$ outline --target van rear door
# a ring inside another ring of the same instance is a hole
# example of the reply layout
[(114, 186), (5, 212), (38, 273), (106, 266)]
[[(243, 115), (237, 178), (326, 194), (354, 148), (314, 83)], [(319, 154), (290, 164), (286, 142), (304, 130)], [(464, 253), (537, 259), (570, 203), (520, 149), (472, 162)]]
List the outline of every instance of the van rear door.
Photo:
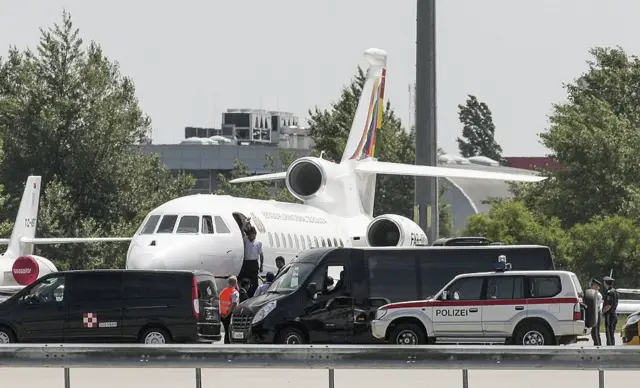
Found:
[(107, 272), (98, 271), (94, 273), (84, 272), (70, 275), (69, 291), (70, 301), (69, 315), (65, 325), (65, 340), (69, 342), (91, 342), (116, 340), (122, 338), (122, 296), (123, 292), (122, 279), (123, 274), (119, 271)]

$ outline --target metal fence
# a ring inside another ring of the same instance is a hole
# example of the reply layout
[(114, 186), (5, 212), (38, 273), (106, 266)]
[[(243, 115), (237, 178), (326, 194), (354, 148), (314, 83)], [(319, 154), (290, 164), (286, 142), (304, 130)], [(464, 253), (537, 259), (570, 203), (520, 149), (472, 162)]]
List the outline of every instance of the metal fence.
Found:
[(181, 345), (97, 345), (17, 344), (19, 345), (0, 345), (0, 364), (4, 367), (17, 367), (32, 368), (53, 367), (64, 368), (65, 388), (71, 388), (70, 368), (195, 368), (195, 388), (202, 388), (201, 368), (212, 368), (328, 369), (328, 388), (335, 388), (334, 369), (447, 369), (462, 370), (461, 382), (462, 388), (468, 388), (468, 370), (480, 369), (485, 370), (599, 370), (599, 387), (604, 388), (604, 370), (640, 370), (640, 352), (632, 347), (590, 347), (586, 348), (557, 346), (531, 347), (519, 346), (376, 346), (271, 345), (257, 346), (245, 345), (223, 346)]

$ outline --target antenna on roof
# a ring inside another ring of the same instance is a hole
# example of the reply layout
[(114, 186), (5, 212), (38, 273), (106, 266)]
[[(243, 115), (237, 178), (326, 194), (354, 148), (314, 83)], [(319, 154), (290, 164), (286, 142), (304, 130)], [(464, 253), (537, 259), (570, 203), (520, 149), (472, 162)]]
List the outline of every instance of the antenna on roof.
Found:
[(512, 267), (510, 263), (507, 263), (507, 260), (505, 255), (500, 255), (497, 262), (494, 266), (495, 273), (496, 272), (504, 272), (510, 270), (511, 270)]

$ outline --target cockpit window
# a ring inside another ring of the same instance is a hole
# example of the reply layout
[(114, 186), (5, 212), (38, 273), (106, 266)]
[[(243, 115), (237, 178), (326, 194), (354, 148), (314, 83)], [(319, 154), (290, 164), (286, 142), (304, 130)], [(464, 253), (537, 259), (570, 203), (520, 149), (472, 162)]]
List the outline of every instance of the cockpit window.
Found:
[(140, 234), (153, 234), (154, 231), (157, 225), (160, 218), (160, 215), (151, 215), (148, 220), (144, 226)]
[(156, 233), (173, 233), (173, 230), (178, 216), (176, 215), (164, 215), (164, 216), (161, 221), (158, 229)]
[(202, 233), (205, 234), (214, 234), (213, 222), (211, 216), (203, 216), (202, 219)]
[(223, 220), (220, 216), (216, 216), (214, 217), (215, 223), (215, 227), (218, 233), (230, 233), (230, 231), (229, 229)]
[(199, 224), (199, 216), (193, 216), (182, 216), (178, 225), (176, 233), (181, 234), (187, 234), (189, 233), (194, 234), (198, 234)]

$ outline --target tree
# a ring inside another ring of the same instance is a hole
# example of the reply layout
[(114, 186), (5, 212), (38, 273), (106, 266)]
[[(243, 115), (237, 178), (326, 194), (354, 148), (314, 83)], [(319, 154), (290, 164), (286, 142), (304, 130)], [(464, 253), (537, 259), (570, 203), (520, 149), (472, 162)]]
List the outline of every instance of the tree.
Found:
[(563, 269), (570, 268), (571, 263), (567, 252), (570, 239), (565, 230), (561, 227), (559, 219), (555, 218), (550, 219), (533, 213), (521, 202), (509, 200), (493, 200), (489, 213), (472, 215), (468, 220), (465, 235), (472, 236), (483, 236), (492, 241), (508, 244), (537, 244), (549, 246), (554, 256), (556, 268)]
[(480, 102), (474, 95), (468, 95), (465, 105), (458, 105), (459, 113), (459, 120), (463, 125), (462, 138), (457, 138), (457, 140), (460, 152), (463, 157), (484, 156), (504, 164), (501, 154), (503, 150), (495, 140), (495, 126), (492, 119), (492, 114), (489, 108), (484, 102)]
[(620, 49), (607, 49), (597, 48), (590, 51), (594, 58), (589, 64), (589, 70), (574, 82), (565, 86), (568, 92), (568, 103), (555, 104), (550, 128), (540, 135), (543, 145), (551, 151), (551, 155), (563, 166), (560, 170), (547, 173), (551, 178), (534, 185), (514, 185), (513, 192), (532, 209), (546, 215), (559, 217), (566, 228), (579, 223), (588, 223), (594, 216), (616, 216), (637, 217), (640, 213), (640, 131), (640, 98), (635, 91), (640, 85), (640, 61), (634, 57), (629, 57)]
[[(2, 148), (5, 156), (0, 165), (0, 179), (10, 197), (7, 207), (3, 209), (3, 216), (12, 219), (15, 215), (25, 180), (29, 174), (41, 175), (43, 195), (38, 232), (41, 237), (64, 236), (131, 236), (147, 213), (159, 204), (187, 192), (195, 182), (190, 176), (173, 177), (157, 156), (142, 155), (134, 145), (149, 141), (152, 122), (140, 109), (132, 80), (121, 74), (118, 63), (109, 60), (97, 43), (84, 44), (68, 13), (64, 11), (62, 24), (41, 31), (40, 43), (36, 51), (11, 48), (6, 58), (0, 58), (0, 134), (4, 141)], [(113, 267), (123, 265), (128, 244), (106, 243), (102, 244), (77, 244), (38, 247), (39, 253), (53, 260), (59, 268)]]
[[(235, 179), (252, 175), (248, 167), (243, 161), (236, 159), (234, 162), (234, 167), (230, 174), (229, 178), (223, 174), (218, 174), (219, 188), (216, 193), (220, 195), (229, 195), (239, 197), (266, 200), (272, 199), (283, 202), (301, 203), (289, 193), (284, 182), (276, 182), (275, 187), (272, 182), (251, 182), (239, 184), (232, 184), (228, 181)], [(266, 154), (264, 168), (272, 172), (285, 171), (290, 165), (294, 161), (298, 158), (298, 154), (284, 149), (278, 149), (278, 158)]]
[[(339, 99), (331, 104), (330, 110), (322, 110), (317, 107), (309, 111), (309, 135), (312, 139), (314, 144), (312, 152), (315, 156), (324, 150), (324, 158), (339, 162), (346, 144), (362, 90), (366, 79), (366, 75), (362, 68), (358, 67), (355, 76), (347, 86), (343, 88)], [(382, 124), (376, 135), (379, 139), (376, 144), (379, 159), (390, 162), (415, 164), (415, 134), (413, 128), (408, 131), (404, 128), (400, 120), (395, 114), (390, 102), (387, 102), (383, 114)], [(391, 213), (401, 215), (414, 220), (414, 177), (377, 175), (374, 216)], [(445, 201), (440, 206), (442, 210), (441, 218), (450, 225), (450, 215), (447, 214)], [(448, 228), (440, 229), (446, 232)]]

